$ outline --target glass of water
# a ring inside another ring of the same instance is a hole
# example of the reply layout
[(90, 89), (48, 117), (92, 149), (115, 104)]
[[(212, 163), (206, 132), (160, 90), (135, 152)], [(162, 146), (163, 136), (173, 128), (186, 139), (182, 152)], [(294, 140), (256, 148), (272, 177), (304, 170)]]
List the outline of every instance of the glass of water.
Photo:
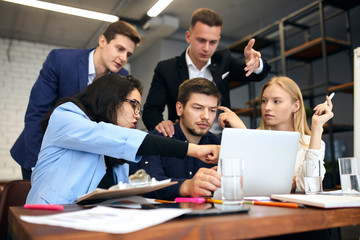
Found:
[(344, 158), (340, 158), (338, 159), (339, 165), (340, 178), (342, 191), (344, 194), (360, 194), (360, 158), (358, 157), (348, 157)]
[(303, 169), (305, 185), (305, 193), (308, 194), (315, 194), (320, 193), (323, 191), (321, 173), (321, 161), (318, 161), (310, 160), (308, 161), (304, 161), (303, 164)]
[(223, 204), (243, 204), (244, 193), (243, 192), (243, 180), (244, 164), (242, 158), (223, 158), (220, 160), (221, 174), (221, 192)]

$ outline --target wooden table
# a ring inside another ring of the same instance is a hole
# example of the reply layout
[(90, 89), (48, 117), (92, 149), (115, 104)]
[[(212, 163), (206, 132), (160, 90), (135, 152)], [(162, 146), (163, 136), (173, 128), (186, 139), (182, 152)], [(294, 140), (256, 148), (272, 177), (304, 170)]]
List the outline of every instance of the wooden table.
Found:
[[(118, 239), (152, 239), (156, 240), (165, 239), (245, 239), (279, 235), (330, 228), (355, 225), (360, 224), (360, 208), (327, 209), (311, 208), (298, 209), (278, 207), (258, 206), (252, 205), (248, 214), (241, 214), (178, 219), (174, 219), (162, 224), (139, 231), (128, 234), (112, 234), (100, 232), (94, 232), (44, 225), (33, 224), (22, 221), (19, 217), (22, 215), (42, 215), (53, 214), (53, 211), (39, 210), (31, 210), (20, 207), (11, 207), (9, 214), (9, 223), (11, 235), (15, 239), (45, 239), (49, 240), (62, 239), (84, 239), (89, 240), (93, 239), (97, 240)], [(65, 205), (65, 211), (72, 211), (82, 209), (77, 205)]]

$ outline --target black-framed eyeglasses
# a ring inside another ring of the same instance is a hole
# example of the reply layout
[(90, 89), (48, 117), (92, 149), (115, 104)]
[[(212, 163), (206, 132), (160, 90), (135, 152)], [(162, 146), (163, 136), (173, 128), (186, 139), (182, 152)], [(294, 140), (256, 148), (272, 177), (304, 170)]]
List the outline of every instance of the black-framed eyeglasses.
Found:
[(134, 110), (134, 114), (142, 116), (141, 103), (135, 99), (125, 99), (126, 102), (130, 103), (132, 107)]

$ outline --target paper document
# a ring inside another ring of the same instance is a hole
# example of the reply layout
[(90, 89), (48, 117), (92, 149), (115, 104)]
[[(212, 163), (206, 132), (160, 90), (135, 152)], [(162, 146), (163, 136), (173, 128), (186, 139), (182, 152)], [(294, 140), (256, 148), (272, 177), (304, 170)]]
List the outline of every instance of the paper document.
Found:
[(248, 196), (243, 198), (245, 199), (243, 200), (248, 201), (271, 201), (270, 197), (266, 196)]
[(38, 224), (43, 224), (70, 228), (82, 230), (92, 231), (109, 232), (107, 233), (121, 234), (133, 232), (152, 226), (159, 224), (182, 215), (191, 211), (190, 209), (180, 209), (166, 208), (150, 210), (121, 209), (99, 206), (91, 209), (43, 216), (21, 216), (20, 219), (27, 222)]

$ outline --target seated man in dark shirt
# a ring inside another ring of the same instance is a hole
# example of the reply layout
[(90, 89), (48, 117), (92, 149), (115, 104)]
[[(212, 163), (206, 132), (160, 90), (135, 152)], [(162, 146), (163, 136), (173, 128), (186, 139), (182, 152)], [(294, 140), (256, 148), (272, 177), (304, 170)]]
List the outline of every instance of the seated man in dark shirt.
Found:
[[(215, 191), (217, 187), (220, 187), (221, 177), (217, 171), (217, 166), (205, 163), (194, 157), (187, 157), (182, 160), (172, 157), (150, 156), (142, 159), (137, 166), (138, 169), (145, 169), (148, 174), (158, 180), (171, 179), (178, 182), (178, 184), (146, 194), (145, 197), (172, 200), (176, 197), (183, 196), (210, 196), (212, 191)], [(172, 138), (201, 145), (208, 144), (220, 144), (220, 139), (209, 131), (215, 119), (218, 105), (221, 97), (220, 93), (216, 86), (210, 81), (204, 78), (196, 78), (187, 80), (180, 85), (179, 90), (178, 100), (176, 104), (176, 110), (180, 120), (174, 125), (175, 133)], [(156, 130), (149, 132), (153, 134), (163, 135)]]

